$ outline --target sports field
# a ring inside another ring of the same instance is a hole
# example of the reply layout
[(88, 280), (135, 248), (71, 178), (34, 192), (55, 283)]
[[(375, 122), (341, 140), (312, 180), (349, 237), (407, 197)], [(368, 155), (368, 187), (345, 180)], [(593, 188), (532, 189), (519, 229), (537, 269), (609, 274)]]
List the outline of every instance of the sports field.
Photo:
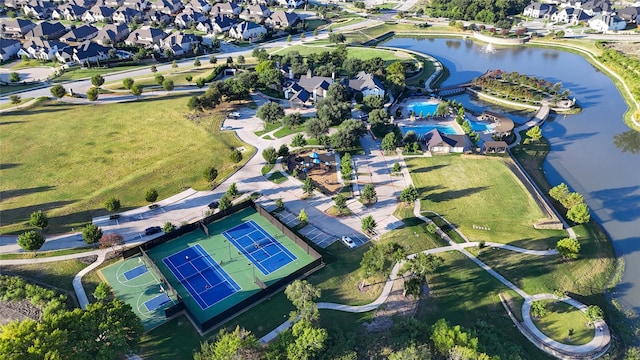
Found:
[[(202, 323), (261, 290), (261, 285), (269, 285), (314, 261), (313, 257), (251, 208), (246, 208), (208, 225), (209, 236), (201, 228), (149, 250), (147, 254), (168, 282), (177, 292), (196, 319)], [(130, 270), (129, 275), (144, 271), (143, 267), (136, 270), (137, 260), (128, 259), (101, 270), (104, 276), (112, 286), (118, 296), (131, 304), (141, 317), (146, 328), (157, 325), (157, 321), (164, 320), (164, 314), (158, 314), (162, 319), (145, 321), (146, 311), (145, 302), (159, 296), (159, 283), (151, 284), (144, 283), (138, 289), (127, 284), (125, 272)], [(159, 298), (151, 304), (160, 302), (166, 298)], [(154, 274), (155, 270), (149, 270), (149, 274), (160, 277)], [(172, 305), (168, 302), (163, 304), (163, 308)], [(140, 297), (141, 293), (149, 296)]]

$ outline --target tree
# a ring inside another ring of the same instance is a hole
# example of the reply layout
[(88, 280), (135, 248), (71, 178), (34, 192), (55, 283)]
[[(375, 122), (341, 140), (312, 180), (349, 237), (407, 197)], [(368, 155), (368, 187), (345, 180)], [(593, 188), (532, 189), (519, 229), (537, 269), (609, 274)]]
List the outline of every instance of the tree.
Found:
[(220, 330), (214, 341), (206, 341), (201, 344), (200, 350), (195, 352), (193, 356), (193, 360), (209, 360), (213, 359), (228, 360), (242, 359), (253, 360), (258, 360), (264, 358), (264, 351), (258, 340), (251, 332), (237, 326), (231, 333), (225, 328)]
[(217, 62), (217, 58), (213, 55), (212, 54), (209, 58), (209, 63), (212, 64), (216, 64)]
[(238, 64), (242, 64), (241, 65), (245, 63), (246, 61), (244, 56), (243, 55), (239, 55), (237, 58), (237, 60)]
[(164, 90), (168, 91), (172, 91), (174, 88), (174, 84), (173, 80), (169, 79), (165, 79), (162, 84)]
[(238, 163), (243, 160), (241, 159), (243, 158), (242, 154), (238, 149), (234, 149), (231, 153), (230, 156), (230, 160), (235, 163)]
[(172, 63), (172, 67), (173, 69), (177, 69), (178, 67), (177, 61), (175, 60), (173, 60)]
[(364, 233), (370, 233), (376, 228), (377, 224), (372, 215), (369, 215), (361, 219), (361, 228)]
[(58, 84), (56, 85), (54, 85), (50, 90), (51, 94), (55, 97), (59, 99), (65, 96), (66, 94), (66, 90), (62, 85)]
[(196, 81), (196, 86), (199, 88), (203, 88), (205, 84), (205, 79), (203, 78), (198, 78)]
[(400, 200), (404, 202), (409, 204), (415, 202), (418, 198), (418, 194), (417, 190), (413, 185), (409, 185), (408, 187), (403, 190), (402, 191), (400, 195)]
[(45, 237), (38, 232), (32, 230), (18, 235), (17, 242), (20, 247), (24, 250), (29, 251), (36, 251), (41, 248), (45, 241)]
[(457, 346), (465, 347), (473, 350), (477, 349), (478, 343), (478, 339), (467, 332), (458, 325), (451, 327), (445, 319), (440, 319), (431, 327), (431, 334), (430, 338), (434, 345), (435, 350), (444, 355), (448, 354), (450, 350)]
[(282, 144), (279, 148), (277, 152), (278, 156), (281, 157), (286, 158), (288, 155), (289, 157), (289, 148), (286, 144)]
[(431, 254), (418, 253), (418, 255), (411, 259), (407, 261), (405, 266), (407, 269), (426, 281), (426, 276), (429, 274), (434, 273), (437, 268), (441, 266), (444, 262), (444, 258)]
[(157, 67), (154, 65), (153, 64), (150, 68), (150, 69), (152, 73), (156, 73), (157, 71)]
[(20, 77), (19, 73), (15, 72), (11, 72), (9, 75), (9, 81), (12, 82), (18, 82), (20, 81)]
[(545, 302), (541, 301), (534, 301), (531, 303), (531, 307), (530, 312), (532, 316), (539, 319), (545, 317), (548, 313), (549, 312), (545, 305)]
[(330, 33), (329, 36), (329, 41), (336, 44), (343, 43), (346, 41), (346, 38), (344, 34), (338, 33)]
[(604, 314), (602, 309), (599, 306), (595, 305), (591, 305), (589, 306), (588, 306), (585, 312), (585, 314), (590, 321), (591, 325), (592, 324), (596, 321), (603, 319)]
[(100, 74), (96, 74), (91, 77), (91, 82), (94, 87), (100, 87), (104, 84), (105, 80)]
[(346, 207), (346, 203), (347, 199), (341, 194), (338, 194), (334, 199), (335, 207), (340, 211), (344, 210)]
[(347, 88), (343, 85), (338, 82), (333, 82), (329, 87), (327, 91), (325, 98), (329, 98), (336, 101), (340, 102), (344, 102), (349, 100), (349, 93)]
[(314, 359), (324, 348), (324, 344), (328, 336), (328, 334), (325, 329), (313, 327), (309, 321), (299, 321), (292, 326), (292, 333), (295, 340), (287, 345), (287, 359), (304, 360)]
[(283, 198), (279, 198), (277, 199), (276, 199), (275, 203), (278, 209), (283, 209), (284, 207), (284, 203), (282, 199)]
[(99, 241), (100, 245), (100, 248), (104, 249), (110, 247), (115, 248), (116, 246), (120, 246), (125, 244), (125, 242), (123, 236), (117, 233), (110, 233), (108, 234), (103, 234), (98, 241)]
[(389, 355), (388, 360), (414, 360), (418, 359), (425, 360), (432, 360), (431, 353), (429, 347), (425, 344), (418, 345), (412, 344), (405, 348), (392, 353)]
[(190, 83), (193, 79), (193, 76), (191, 75), (187, 75), (186, 77), (185, 75), (185, 80)]
[(222, 196), (219, 201), (219, 207), (218, 207), (220, 211), (223, 211), (229, 208), (232, 204), (230, 197), (226, 194)]
[(155, 188), (151, 188), (147, 190), (145, 194), (145, 200), (148, 202), (155, 202), (157, 199), (159, 195), (156, 189)]
[(111, 197), (104, 202), (105, 209), (110, 212), (116, 212), (120, 209), (121, 205), (119, 198)]
[(303, 123), (302, 117), (301, 116), (299, 112), (295, 112), (295, 113), (288, 114), (283, 117), (281, 121), (283, 125), (292, 129), (293, 129), (297, 126)]
[(398, 162), (394, 163), (393, 167), (392, 168), (392, 172), (396, 173), (401, 171), (401, 167), (400, 163), (396, 163)]
[(290, 43), (292, 40), (292, 36), (290, 35), (288, 35), (286, 39), (286, 42)]
[(316, 29), (318, 28), (314, 29), (313, 34), (314, 37), (317, 37), (318, 35), (318, 29)]
[(384, 105), (384, 99), (382, 96), (376, 95), (370, 95), (363, 98), (363, 102), (366, 107), (370, 109), (376, 109), (378, 110), (383, 109)]
[(297, 133), (292, 139), (291, 146), (294, 147), (302, 147), (306, 146), (307, 142), (303, 135), (301, 133)]
[(93, 244), (99, 241), (99, 240), (103, 235), (101, 228), (94, 224), (88, 224), (83, 228), (82, 233), (83, 238), (86, 244)]
[(163, 224), (162, 229), (165, 234), (168, 233), (169, 233), (175, 229), (175, 226), (169, 221), (168, 221)]
[(155, 75), (155, 81), (158, 85), (162, 85), (165, 80), (164, 76), (160, 74), (156, 74), (158, 75)]
[(564, 183), (562, 183), (554, 187), (549, 190), (549, 196), (550, 196), (557, 201), (562, 203), (567, 196), (569, 195), (569, 191), (568, 186)]
[(201, 63), (199, 59), (197, 58), (196, 58), (193, 64), (196, 67), (200, 67), (201, 65)]
[(11, 104), (15, 104), (14, 105), (18, 104), (22, 101), (21, 96), (13, 94), (15, 95), (10, 95), (9, 99), (10, 99)]
[(130, 90), (133, 85), (134, 82), (132, 78), (127, 78), (122, 80), (122, 85), (123, 85), (125, 89)]
[(33, 226), (43, 229), (47, 227), (48, 225), (48, 221), (49, 221), (47, 216), (43, 211), (39, 210), (30, 214), (30, 224)]
[(207, 182), (211, 183), (217, 178), (218, 174), (218, 172), (216, 168), (212, 166), (207, 168), (206, 168), (203, 173), (204, 177)]
[(304, 181), (303, 184), (302, 188), (304, 193), (308, 195), (312, 195), (315, 188), (310, 176), (307, 176)]
[(231, 198), (233, 198), (239, 195), (239, 191), (237, 187), (236, 183), (231, 183), (225, 194), (229, 196)]
[(538, 142), (542, 137), (542, 132), (540, 127), (536, 125), (528, 130), (527, 130), (526, 134), (528, 138), (527, 140), (535, 142)]
[(319, 100), (316, 104), (317, 113), (317, 117), (324, 120), (329, 122), (332, 125), (337, 125), (341, 124), (344, 120), (351, 117), (351, 105), (347, 102), (341, 101), (331, 98), (324, 98), (326, 99)]
[(577, 259), (580, 249), (580, 244), (577, 239), (573, 238), (565, 238), (558, 241), (556, 247), (557, 250), (562, 257), (566, 259)]
[(141, 95), (143, 90), (142, 86), (139, 84), (133, 84), (131, 87), (130, 92), (131, 90), (131, 94), (137, 97)]
[(111, 287), (105, 282), (100, 282), (97, 286), (93, 294), (94, 297), (99, 301), (112, 301), (114, 297), (113, 294)]
[(98, 98), (99, 94), (99, 90), (97, 87), (93, 87), (89, 89), (86, 94), (89, 101), (96, 101)]
[(382, 146), (383, 150), (388, 151), (392, 151), (396, 149), (397, 143), (395, 133), (391, 132), (384, 136), (384, 137), (382, 141)]
[(570, 209), (575, 206), (579, 204), (584, 203), (584, 197), (579, 193), (575, 192), (571, 192), (562, 200), (562, 204), (565, 208)]
[(588, 207), (585, 203), (581, 203), (574, 206), (567, 211), (567, 217), (572, 221), (577, 224), (581, 224), (586, 223), (590, 221), (590, 212)]
[(229, 65), (233, 64), (234, 61), (233, 58), (234, 57), (228, 56), (226, 60), (227, 65)]
[(353, 119), (349, 119), (342, 122), (337, 131), (331, 136), (330, 141), (332, 146), (336, 148), (343, 149), (347, 149), (352, 147), (356, 145), (360, 136), (366, 131), (365, 127), (362, 121)]
[(317, 139), (323, 135), (328, 134), (330, 126), (331, 125), (329, 121), (325, 119), (324, 120), (316, 117), (306, 120), (305, 125), (306, 133), (312, 138)]
[(290, 318), (293, 322), (295, 319), (299, 319), (295, 321), (306, 321), (310, 323), (316, 321), (319, 317), (319, 312), (317, 306), (314, 301), (321, 296), (321, 290), (317, 288), (305, 280), (296, 280), (285, 288), (285, 294), (296, 308), (297, 309), (290, 314)]
[(304, 209), (301, 209), (298, 215), (297, 219), (304, 224), (306, 224), (308, 221), (308, 217)]
[(270, 146), (266, 148), (262, 151), (262, 155), (264, 159), (267, 163), (271, 164), (275, 163), (276, 160), (278, 156), (278, 154), (275, 149), (275, 148)]
[(377, 194), (373, 184), (366, 184), (363, 189), (361, 195), (361, 201), (364, 203), (372, 203), (376, 201)]
[(268, 123), (273, 123), (279, 120), (284, 117), (284, 110), (280, 104), (275, 102), (268, 102), (263, 105), (257, 110), (256, 116), (262, 120)]

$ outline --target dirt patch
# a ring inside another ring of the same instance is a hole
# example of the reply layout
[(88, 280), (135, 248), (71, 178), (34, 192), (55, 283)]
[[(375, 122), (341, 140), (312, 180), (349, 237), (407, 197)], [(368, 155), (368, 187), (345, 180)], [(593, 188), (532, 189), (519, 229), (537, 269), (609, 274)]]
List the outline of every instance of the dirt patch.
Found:
[(39, 320), (43, 312), (39, 308), (32, 304), (27, 299), (17, 301), (6, 301), (0, 300), (0, 326), (13, 321), (21, 321), (28, 318)]
[(369, 332), (381, 332), (390, 329), (393, 324), (392, 318), (395, 316), (400, 316), (409, 317), (414, 315), (418, 305), (419, 299), (411, 295), (404, 296), (404, 281), (411, 278), (406, 273), (404, 277), (399, 277), (393, 281), (392, 289), (385, 303), (375, 311), (374, 318), (371, 322), (365, 323), (364, 325)]
[[(303, 180), (309, 175), (316, 186), (323, 193), (327, 195), (336, 195), (342, 189), (343, 184), (338, 181), (334, 154), (321, 150), (317, 151), (305, 151), (290, 155), (287, 161), (287, 167), (289, 172), (293, 172), (294, 168), (298, 170), (298, 177)], [(311, 154), (317, 154), (317, 156)]]
[(612, 42), (607, 44), (607, 47), (612, 48), (621, 52), (627, 55), (635, 57), (640, 59), (640, 42)]

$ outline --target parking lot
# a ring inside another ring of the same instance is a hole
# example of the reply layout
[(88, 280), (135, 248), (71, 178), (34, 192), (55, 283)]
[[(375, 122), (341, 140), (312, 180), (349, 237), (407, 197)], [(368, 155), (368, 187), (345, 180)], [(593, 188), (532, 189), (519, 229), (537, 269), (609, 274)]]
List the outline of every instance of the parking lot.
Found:
[(313, 242), (321, 248), (325, 248), (329, 246), (339, 239), (336, 236), (328, 234), (320, 230), (312, 225), (307, 225), (299, 231), (301, 234)]

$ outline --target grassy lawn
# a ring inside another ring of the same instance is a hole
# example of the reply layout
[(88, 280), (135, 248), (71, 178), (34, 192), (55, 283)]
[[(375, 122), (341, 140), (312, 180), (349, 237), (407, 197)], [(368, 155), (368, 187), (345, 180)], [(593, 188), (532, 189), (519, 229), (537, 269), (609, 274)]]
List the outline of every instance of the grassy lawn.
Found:
[(305, 23), (305, 31), (312, 31), (319, 27), (328, 23), (328, 21), (323, 19), (312, 19), (310, 20), (306, 20)]
[(28, 59), (26, 60), (22, 60), (15, 63), (15, 65), (11, 66), (11, 70), (17, 70), (25, 68), (40, 67), (55, 67), (56, 63), (52, 61), (44, 61), (32, 59)]
[(50, 257), (66, 255), (85, 252), (95, 250), (96, 248), (92, 246), (86, 246), (88, 247), (75, 248), (71, 249), (61, 250), (42, 252), (37, 252), (37, 254), (31, 253), (20, 253), (4, 254), (0, 254), (0, 260), (19, 259), (28, 259), (36, 257), (41, 258), (46, 257)]
[(28, 102), (32, 100), (33, 98), (34, 97), (29, 97), (27, 98), (22, 98), (19, 103), (15, 104), (10, 103), (0, 104), (0, 110), (2, 110), (19, 106)]
[[(178, 71), (171, 70), (169, 71), (153, 73), (150, 70), (148, 75), (133, 78), (135, 82), (143, 86), (154, 86), (158, 85), (155, 79), (156, 74), (161, 74), (166, 79), (170, 79), (174, 81), (174, 85), (178, 86), (183, 85), (195, 85), (198, 78), (208, 76), (211, 72), (214, 66), (212, 65), (209, 67), (205, 66), (197, 68), (195, 67), (187, 70), (182, 68)], [(121, 81), (105, 84), (105, 87), (114, 90), (126, 90)], [(188, 76), (192, 76), (192, 81), (188, 82), (185, 78)]]
[(281, 173), (283, 172), (277, 171), (270, 175), (268, 179), (276, 184), (280, 184), (286, 181), (287, 179), (288, 178)]
[(335, 29), (346, 26), (354, 25), (358, 23), (364, 22), (367, 19), (360, 17), (353, 17), (353, 18), (338, 20), (334, 21), (332, 24), (327, 27), (327, 29)]
[[(274, 138), (281, 138), (289, 135), (303, 132), (305, 129), (304, 125), (300, 125), (292, 129), (292, 128), (288, 127), (282, 127), (273, 133)], [(304, 121), (307, 118), (303, 118)]]
[(20, 276), (50, 285), (63, 290), (69, 293), (75, 294), (72, 283), (73, 277), (88, 265), (78, 260), (64, 260), (55, 262), (18, 265), (2, 265), (2, 274), (15, 275)]
[(262, 167), (261, 171), (262, 175), (266, 175), (267, 174), (273, 169), (274, 165), (275, 164), (268, 163)]
[(76, 80), (85, 78), (89, 78), (94, 75), (98, 74), (103, 75), (116, 72), (125, 71), (136, 69), (147, 66), (148, 65), (137, 65), (135, 66), (128, 66), (105, 68), (73, 68), (65, 70), (65, 73), (53, 79), (53, 82), (63, 82), (72, 80)]
[(458, 324), (468, 328), (475, 328), (481, 346), (480, 350), (490, 355), (503, 354), (502, 356), (509, 354), (518, 355), (524, 359), (548, 359), (531, 344), (514, 327), (499, 299), (498, 294), (505, 293), (516, 296), (501, 283), (459, 252), (447, 252), (438, 255), (445, 259), (444, 265), (439, 268), (436, 273), (428, 276), (429, 291), (430, 297), (422, 301), (415, 318), (431, 325), (441, 318), (445, 318), (450, 324)]
[(424, 215), (430, 219), (443, 231), (456, 243), (465, 243), (465, 241), (460, 235), (457, 231), (448, 224), (440, 217), (429, 212), (424, 212)]
[[(555, 246), (556, 242), (566, 234), (562, 231), (540, 230), (533, 229), (533, 224), (544, 216), (535, 201), (506, 165), (504, 158), (468, 157), (454, 155), (428, 158), (411, 158), (406, 160), (414, 183), (420, 194), (422, 211), (432, 211), (441, 215), (458, 228), (472, 241), (492, 241), (511, 244), (532, 249), (544, 249)], [(482, 226), (491, 230), (474, 229), (473, 225)]]
[(150, 331), (143, 336), (140, 343), (140, 351), (137, 353), (145, 359), (170, 360), (189, 360), (193, 359), (193, 352), (199, 348), (199, 344), (202, 339), (185, 315), (181, 315)]
[(233, 148), (243, 146), (248, 149), (243, 159), (249, 159), (255, 148), (241, 142), (233, 133), (219, 132), (223, 116), (229, 106), (224, 103), (215, 113), (206, 113), (189, 121), (185, 115), (190, 114), (186, 107), (188, 96), (172, 96), (119, 104), (99, 105), (75, 105), (47, 102), (28, 111), (20, 111), (3, 115), (0, 121), (3, 128), (0, 139), (3, 144), (3, 163), (7, 166), (3, 171), (2, 189), (5, 193), (0, 209), (2, 213), (0, 233), (16, 233), (26, 228), (29, 214), (36, 210), (46, 211), (50, 219), (48, 231), (52, 233), (66, 231), (82, 225), (95, 216), (107, 214), (102, 205), (105, 199), (114, 195), (121, 200), (124, 209), (145, 205), (144, 192), (151, 187), (156, 188), (163, 199), (187, 188), (205, 189), (209, 186), (201, 174), (207, 166), (215, 166), (219, 172), (218, 179), (223, 179), (243, 164), (232, 164), (226, 160)]
[(344, 209), (339, 209), (335, 206), (331, 206), (330, 208), (325, 211), (328, 215), (336, 217), (353, 215), (352, 214), (351, 210), (347, 207), (343, 208)]
[(33, 88), (40, 87), (44, 84), (41, 83), (34, 83), (36, 84), (15, 85), (4, 85), (0, 86), (0, 95), (3, 95), (14, 92), (28, 90)]
[(274, 122), (276, 123), (266, 123), (264, 124), (265, 126), (264, 130), (254, 132), (258, 136), (260, 136), (280, 128), (283, 125), (279, 122)]
[(574, 345), (583, 345), (591, 341), (594, 336), (594, 328), (585, 326), (589, 321), (586, 316), (582, 312), (570, 305), (563, 302), (550, 300), (540, 300), (544, 302), (549, 313), (545, 316), (539, 319), (532, 316), (532, 320), (536, 325), (544, 334), (557, 341), (565, 344)]
[(413, 77), (408, 80), (407, 83), (408, 86), (416, 86), (423, 87), (426, 81), (435, 71), (435, 67), (431, 61), (427, 59), (422, 57), (418, 57), (418, 60), (422, 63), (422, 67), (421, 71), (418, 76)]
[(544, 257), (517, 253), (505, 250), (491, 249), (481, 251), (478, 258), (529, 294), (544, 293), (552, 293), (556, 290), (562, 290), (574, 295), (588, 303), (597, 302), (602, 295), (602, 290), (613, 273), (615, 264), (612, 247), (605, 233), (600, 230), (595, 223), (573, 227), (581, 244), (580, 257), (572, 261), (564, 261), (560, 256)]

